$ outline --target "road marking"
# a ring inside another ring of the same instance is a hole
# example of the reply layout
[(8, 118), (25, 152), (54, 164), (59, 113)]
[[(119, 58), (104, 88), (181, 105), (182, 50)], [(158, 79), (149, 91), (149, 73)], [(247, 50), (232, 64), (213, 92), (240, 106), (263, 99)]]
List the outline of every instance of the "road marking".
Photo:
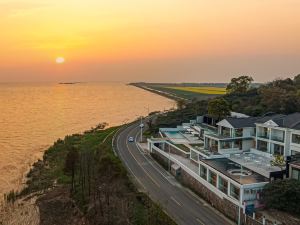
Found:
[(202, 225), (206, 225), (198, 218), (196, 218), (197, 222), (198, 222)]
[(172, 195), (171, 198), (177, 205), (181, 206), (181, 205)]
[(130, 150), (129, 146), (127, 142), (127, 141), (129, 137), (129, 133), (131, 132), (128, 132), (128, 134), (126, 138), (126, 143), (127, 149), (128, 151), (137, 163), (145, 173), (151, 180), (154, 184), (160, 188), (160, 185), (155, 180), (143, 167), (136, 158)]
[[(120, 156), (123, 158), (125, 164), (129, 170), (130, 172), (138, 182), (144, 189), (146, 191), (147, 189), (146, 188), (141, 181), (134, 173), (129, 166), (124, 156), (122, 155), (124, 154), (119, 151)], [(118, 136), (117, 141), (117, 147), (120, 151), (119, 146), (119, 137), (121, 136)]]
[(137, 140), (139, 134), (137, 133), (135, 137), (135, 143), (138, 149), (143, 157), (150, 163), (148, 164), (151, 164), (154, 169), (163, 176), (166, 180), (167, 181), (172, 185), (174, 186), (174, 184), (172, 184), (167, 176), (161, 172), (161, 168), (160, 165), (155, 161), (153, 161), (155, 163), (158, 165), (159, 165), (159, 168), (158, 168), (155, 166), (154, 165), (152, 162), (152, 161), (148, 159), (143, 153), (142, 155), (142, 150), (140, 146), (137, 144), (136, 144)]

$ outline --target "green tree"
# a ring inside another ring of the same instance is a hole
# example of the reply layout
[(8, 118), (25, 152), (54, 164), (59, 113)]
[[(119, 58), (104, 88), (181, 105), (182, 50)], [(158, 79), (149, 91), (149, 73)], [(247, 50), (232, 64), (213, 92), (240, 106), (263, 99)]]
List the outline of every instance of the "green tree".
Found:
[(208, 114), (214, 118), (218, 120), (220, 120), (220, 119), (230, 115), (230, 104), (223, 98), (216, 98), (211, 100), (210, 100), (208, 104)]
[(282, 155), (275, 155), (273, 160), (271, 161), (271, 165), (274, 166), (280, 167), (281, 171), (283, 171), (286, 165), (286, 163), (284, 159), (284, 156)]
[(297, 88), (300, 88), (300, 74), (299, 74), (295, 76), (293, 81), (294, 81), (295, 84)]
[(265, 186), (262, 193), (262, 200), (266, 207), (280, 210), (299, 215), (300, 213), (300, 181), (292, 179), (286, 179), (282, 180), (277, 180), (266, 185)]
[(69, 150), (65, 160), (65, 165), (64, 172), (68, 174), (68, 173), (71, 174), (71, 192), (72, 194), (74, 190), (75, 192), (75, 179), (76, 167), (78, 163), (79, 159), (79, 155), (78, 151), (75, 147), (71, 147)]
[(241, 77), (233, 78), (232, 78), (230, 83), (227, 85), (226, 89), (228, 93), (246, 93), (248, 91), (251, 84), (253, 80), (254, 79), (250, 76), (239, 76)]

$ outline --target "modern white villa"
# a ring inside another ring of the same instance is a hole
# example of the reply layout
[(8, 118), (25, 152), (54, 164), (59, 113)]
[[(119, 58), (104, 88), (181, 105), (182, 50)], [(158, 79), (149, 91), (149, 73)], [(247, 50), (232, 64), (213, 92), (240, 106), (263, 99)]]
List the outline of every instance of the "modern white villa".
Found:
[[(261, 191), (265, 185), (274, 179), (289, 177), (300, 180), (300, 112), (288, 115), (284, 115), (272, 114), (261, 117), (248, 117), (245, 115), (237, 114), (217, 122), (208, 116), (198, 116), (196, 120), (184, 124), (175, 128), (161, 128), (160, 131), (161, 138), (154, 138), (148, 139), (148, 148), (151, 153), (159, 154), (168, 160), (169, 167), (179, 171), (183, 170), (216, 195), (233, 203), (241, 207), (245, 206), (250, 211), (256, 208), (260, 207), (259, 200)], [(272, 166), (271, 162), (274, 158), (274, 155), (280, 155), (284, 156), (287, 162), (287, 166), (282, 167)]]

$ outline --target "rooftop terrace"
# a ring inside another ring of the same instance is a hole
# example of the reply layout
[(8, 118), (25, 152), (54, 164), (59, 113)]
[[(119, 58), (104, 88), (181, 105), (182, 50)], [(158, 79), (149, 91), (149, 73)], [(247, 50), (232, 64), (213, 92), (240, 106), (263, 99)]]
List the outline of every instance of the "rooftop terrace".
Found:
[(264, 182), (268, 182), (268, 179), (261, 175), (253, 171), (246, 168), (241, 167), (241, 165), (227, 158), (220, 158), (216, 159), (203, 159), (200, 161), (210, 166), (215, 169), (219, 172), (225, 175), (235, 181), (241, 184), (250, 184)]
[(245, 167), (256, 172), (257, 173), (269, 178), (270, 176), (270, 172), (276, 172), (281, 170), (280, 168), (276, 166), (272, 166), (270, 162), (271, 160), (271, 158), (260, 155), (253, 153), (245, 152), (247, 153), (235, 154), (234, 154), (230, 156), (230, 160), (239, 164), (240, 164)]

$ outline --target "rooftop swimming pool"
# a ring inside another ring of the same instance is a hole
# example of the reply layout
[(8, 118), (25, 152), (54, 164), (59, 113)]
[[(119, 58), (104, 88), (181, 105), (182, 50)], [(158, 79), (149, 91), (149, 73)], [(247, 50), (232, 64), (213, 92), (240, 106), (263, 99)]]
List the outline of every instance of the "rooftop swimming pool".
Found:
[(167, 137), (175, 139), (186, 139), (180, 132), (176, 131), (166, 131), (164, 132)]

